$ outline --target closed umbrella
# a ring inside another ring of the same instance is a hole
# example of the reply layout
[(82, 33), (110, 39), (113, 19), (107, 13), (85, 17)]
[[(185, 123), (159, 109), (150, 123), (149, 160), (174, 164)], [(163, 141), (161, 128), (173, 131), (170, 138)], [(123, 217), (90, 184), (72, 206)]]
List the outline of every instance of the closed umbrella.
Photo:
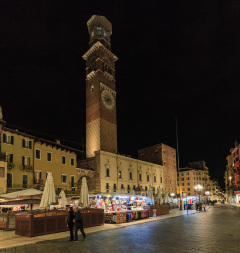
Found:
[(61, 198), (57, 201), (59, 202), (59, 206), (63, 208), (64, 206), (65, 208), (68, 203), (66, 197), (65, 192), (62, 190), (59, 195)]
[(169, 203), (169, 198), (167, 192), (164, 197), (164, 203)]
[(82, 181), (80, 196), (80, 202), (82, 203), (83, 207), (85, 207), (89, 206), (89, 198), (88, 189), (86, 177), (84, 177), (83, 176)]
[(40, 206), (40, 208), (45, 208), (51, 205), (51, 204), (56, 202), (56, 195), (54, 185), (52, 173), (48, 173), (47, 178), (45, 185), (44, 190), (41, 201)]
[(147, 197), (150, 198), (150, 203), (151, 205), (154, 204), (153, 193), (152, 189), (153, 188), (149, 187), (149, 191), (148, 192)]

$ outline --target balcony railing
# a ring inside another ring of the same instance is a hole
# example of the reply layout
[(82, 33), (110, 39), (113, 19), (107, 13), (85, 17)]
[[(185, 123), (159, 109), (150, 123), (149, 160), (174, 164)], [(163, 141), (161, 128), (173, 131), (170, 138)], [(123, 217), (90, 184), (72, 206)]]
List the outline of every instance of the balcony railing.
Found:
[(29, 165), (22, 165), (23, 170), (28, 171), (29, 172), (33, 170), (33, 166)]

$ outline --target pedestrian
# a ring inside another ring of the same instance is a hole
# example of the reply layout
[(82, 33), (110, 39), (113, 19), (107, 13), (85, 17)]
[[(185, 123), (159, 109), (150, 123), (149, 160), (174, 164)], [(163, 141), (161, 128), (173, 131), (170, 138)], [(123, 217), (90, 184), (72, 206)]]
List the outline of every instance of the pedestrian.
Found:
[(205, 211), (206, 211), (205, 206), (206, 208), (205, 201), (202, 205), (202, 206), (204, 210)]
[(83, 236), (83, 240), (87, 239), (86, 238), (86, 234), (85, 234), (83, 226), (84, 226), (83, 220), (83, 216), (81, 212), (78, 208), (79, 207), (75, 207), (74, 210), (75, 214), (74, 212), (75, 218), (75, 240), (73, 241), (78, 241), (78, 229), (80, 230)]
[(68, 227), (70, 232), (70, 240), (68, 241), (74, 241), (73, 231), (74, 223), (74, 218), (75, 218), (73, 209), (72, 207), (68, 207), (68, 211), (67, 224)]

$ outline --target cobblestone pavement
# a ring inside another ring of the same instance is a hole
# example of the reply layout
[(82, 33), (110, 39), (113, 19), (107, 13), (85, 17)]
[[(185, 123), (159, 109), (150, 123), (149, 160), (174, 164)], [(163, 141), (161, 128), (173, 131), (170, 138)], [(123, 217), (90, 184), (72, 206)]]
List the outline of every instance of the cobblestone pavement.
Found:
[(16, 248), (12, 248), (0, 251), (0, 253), (4, 252), (8, 253), (12, 252), (21, 253), (43, 253), (47, 252), (56, 253), (73, 253), (77, 252), (92, 253), (104, 252), (108, 253), (123, 252), (176, 252), (180, 253), (185, 252), (206, 252), (210, 253), (219, 252), (229, 253), (234, 252), (240, 252), (240, 208), (222, 204), (212, 207), (205, 212), (188, 215), (142, 224), (90, 234), (85, 241), (73, 242), (67, 242), (68, 238), (41, 242), (34, 244)]

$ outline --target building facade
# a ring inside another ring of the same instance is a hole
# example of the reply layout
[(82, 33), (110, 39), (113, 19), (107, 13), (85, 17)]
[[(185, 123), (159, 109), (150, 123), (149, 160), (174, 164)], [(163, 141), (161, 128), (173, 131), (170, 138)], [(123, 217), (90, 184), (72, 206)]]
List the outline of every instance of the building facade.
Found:
[[(185, 194), (186, 192), (186, 196), (196, 196), (200, 193), (201, 195), (205, 195), (206, 191), (207, 193), (208, 191), (210, 196), (210, 178), (208, 169), (206, 166), (204, 161), (198, 161), (200, 162), (195, 162), (189, 163), (189, 167), (181, 168), (180, 167), (180, 171), (178, 174), (178, 192), (182, 198), (184, 192)], [(195, 187), (199, 185), (203, 187), (202, 188), (201, 192), (196, 191)]]
[(152, 146), (148, 147), (138, 150), (138, 159), (156, 164), (158, 164), (164, 166), (164, 192), (170, 194), (174, 193), (176, 196), (177, 192), (177, 178), (176, 157), (176, 150), (173, 148), (169, 146), (162, 143)]
[(239, 163), (240, 149), (240, 145), (236, 139), (235, 143), (235, 147), (230, 149), (230, 154), (226, 157), (227, 163), (225, 174), (225, 184), (228, 201), (239, 203), (240, 203), (240, 170)]
[(0, 195), (6, 193), (7, 191), (7, 165), (6, 156), (4, 155), (0, 155)]
[(76, 189), (76, 176), (77, 154), (79, 150), (60, 144), (60, 141), (51, 141), (34, 136), (18, 130), (6, 127), (6, 121), (0, 120), (0, 144), (1, 156), (4, 157), (7, 168), (7, 170), (3, 170), (4, 166), (0, 164), (0, 174), (1, 190), (9, 192), (29, 188), (34, 188), (43, 189), (45, 184), (48, 172), (53, 173), (54, 183), (56, 189), (71, 190)]

